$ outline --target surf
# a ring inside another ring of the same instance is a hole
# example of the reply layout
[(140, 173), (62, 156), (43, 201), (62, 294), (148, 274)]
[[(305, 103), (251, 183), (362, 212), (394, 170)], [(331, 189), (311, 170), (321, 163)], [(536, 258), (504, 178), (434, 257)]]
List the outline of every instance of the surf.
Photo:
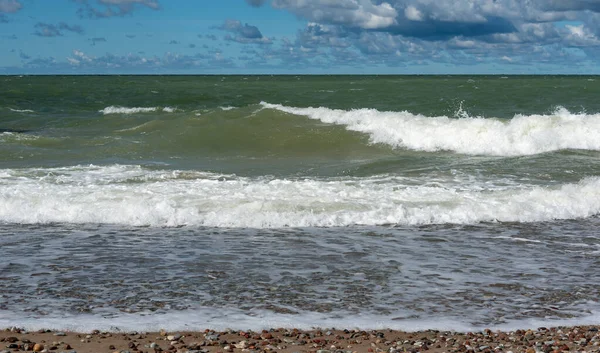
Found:
[(428, 182), (421, 180), (392, 176), (281, 179), (269, 177), (244, 177), (205, 172), (193, 172), (144, 169), (139, 166), (115, 165), (111, 166), (83, 166), (62, 168), (2, 170), (0, 174), (0, 222), (31, 224), (64, 223), (90, 223), (141, 226), (200, 226), (238, 228), (345, 227), (349, 226), (384, 225), (473, 224), (485, 222), (538, 222), (592, 217), (600, 213), (600, 177), (585, 178), (578, 182), (549, 186), (542, 186), (500, 183), (494, 185), (482, 180), (447, 181), (439, 180)]
[(453, 118), (446, 116), (427, 116), (406, 111), (380, 111), (373, 109), (359, 109), (345, 110), (320, 107), (301, 108), (260, 102), (265, 109), (271, 109), (290, 114), (303, 116), (326, 123), (340, 125), (351, 131), (356, 131), (368, 135), (371, 143), (388, 145), (396, 148), (427, 152), (448, 151), (470, 155), (511, 156), (524, 156), (569, 149), (600, 151), (600, 114), (571, 113), (567, 109), (560, 107), (550, 114), (517, 115), (508, 120), (485, 117), (473, 117)]

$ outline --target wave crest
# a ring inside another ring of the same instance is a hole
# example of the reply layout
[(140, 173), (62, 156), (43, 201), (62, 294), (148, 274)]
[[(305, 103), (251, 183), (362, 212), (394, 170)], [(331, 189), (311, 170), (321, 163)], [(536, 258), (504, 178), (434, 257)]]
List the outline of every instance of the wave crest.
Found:
[(152, 171), (133, 166), (113, 166), (33, 170), (4, 170), (0, 177), (0, 221), (15, 223), (102, 223), (131, 225), (170, 226), (193, 225), (242, 228), (329, 227), (360, 225), (476, 224), (482, 222), (533, 222), (592, 217), (600, 212), (600, 177), (584, 179), (578, 183), (552, 187), (514, 185), (510, 187), (491, 187), (484, 183), (474, 183), (458, 188), (449, 182), (435, 186), (414, 184), (411, 180), (388, 176), (363, 178), (305, 179), (294, 180), (261, 178), (247, 178), (196, 172)]
[(301, 115), (327, 123), (343, 125), (349, 130), (356, 131), (368, 134), (372, 143), (380, 143), (390, 145), (394, 147), (427, 152), (448, 151), (472, 155), (515, 156), (536, 154), (567, 149), (600, 150), (600, 114), (574, 114), (561, 107), (549, 115), (518, 115), (507, 121), (498, 119), (477, 117), (451, 118), (444, 116), (432, 117), (406, 112), (383, 112), (373, 109), (344, 110), (324, 108), (299, 108), (261, 102), (263, 107), (297, 115)]

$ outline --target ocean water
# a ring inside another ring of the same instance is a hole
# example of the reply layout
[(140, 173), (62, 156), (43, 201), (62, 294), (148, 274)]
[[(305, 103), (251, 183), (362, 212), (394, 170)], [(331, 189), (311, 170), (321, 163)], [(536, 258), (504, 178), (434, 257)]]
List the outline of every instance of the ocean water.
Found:
[(579, 76), (1, 76), (0, 81), (0, 327), (17, 326), (79, 330), (103, 329), (120, 330), (297, 327), (324, 327), (468, 330), (487, 327), (508, 329), (554, 325), (600, 323), (600, 77)]

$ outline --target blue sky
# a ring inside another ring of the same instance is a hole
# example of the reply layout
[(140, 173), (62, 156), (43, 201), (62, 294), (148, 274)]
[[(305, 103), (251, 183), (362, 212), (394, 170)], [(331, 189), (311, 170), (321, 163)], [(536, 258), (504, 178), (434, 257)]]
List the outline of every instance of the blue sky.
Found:
[(268, 73), (279, 74), (313, 73), (384, 74), (461, 74), (480, 73), (541, 74), (545, 73), (600, 74), (600, 0), (217, 0), (0, 0), (0, 74), (225, 74)]

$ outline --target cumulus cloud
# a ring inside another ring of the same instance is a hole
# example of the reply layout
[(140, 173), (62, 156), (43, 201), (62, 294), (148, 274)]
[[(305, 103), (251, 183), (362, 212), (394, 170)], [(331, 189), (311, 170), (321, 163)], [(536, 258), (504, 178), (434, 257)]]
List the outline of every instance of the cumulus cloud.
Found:
[(589, 61), (599, 62), (600, 47), (598, 40), (600, 33), (600, 0), (463, 0), (443, 1), (419, 0), (270, 0), (273, 7), (286, 10), (310, 22), (306, 28), (298, 32), (295, 39), (282, 39), (280, 49), (263, 49), (264, 57), (274, 58), (277, 54), (283, 60), (311, 60), (303, 57), (300, 53), (308, 53), (331, 63), (340, 61), (339, 54), (363, 56), (362, 62), (375, 61), (392, 67), (399, 62), (411, 63), (436, 62), (462, 65), (476, 63), (506, 63), (519, 64), (534, 63), (552, 57), (559, 63), (581, 58), (582, 53), (587, 53)]
[(233, 33), (233, 35), (226, 35), (225, 38), (227, 40), (245, 44), (271, 44), (272, 42), (270, 38), (264, 37), (259, 29), (255, 26), (247, 24), (243, 24), (239, 21), (230, 19), (226, 20), (224, 24), (218, 27), (219, 29)]
[(71, 0), (81, 5), (81, 7), (77, 12), (80, 17), (99, 18), (105, 18), (117, 16), (124, 16), (130, 14), (138, 7), (144, 7), (156, 10), (161, 9), (158, 0), (98, 0), (94, 1), (90, 0)]
[(395, 22), (398, 12), (389, 2), (382, 2), (378, 4), (374, 4), (369, 0), (340, 0), (336, 1), (326, 0), (315, 0), (311, 1), (299, 0), (273, 0), (272, 3), (275, 8), (285, 9), (290, 11), (313, 22), (333, 24), (338, 24), (365, 29), (380, 29), (392, 26)]
[(296, 42), (296, 46), (305, 48), (328, 47), (338, 47), (343, 48), (351, 46), (351, 40), (352, 33), (349, 32), (338, 26), (331, 26), (314, 23), (308, 23), (307, 27), (297, 32)]
[(598, 37), (587, 28), (583, 25), (566, 25), (565, 27), (566, 31), (565, 35), (566, 43), (571, 46), (581, 47), (596, 46), (600, 46), (600, 41)]
[(71, 32), (79, 34), (83, 34), (84, 32), (83, 28), (78, 25), (69, 25), (63, 22), (59, 23), (58, 25), (50, 24), (40, 22), (35, 25), (35, 30), (34, 34), (38, 36), (45, 37), (52, 37), (63, 36), (65, 30), (66, 31)]

